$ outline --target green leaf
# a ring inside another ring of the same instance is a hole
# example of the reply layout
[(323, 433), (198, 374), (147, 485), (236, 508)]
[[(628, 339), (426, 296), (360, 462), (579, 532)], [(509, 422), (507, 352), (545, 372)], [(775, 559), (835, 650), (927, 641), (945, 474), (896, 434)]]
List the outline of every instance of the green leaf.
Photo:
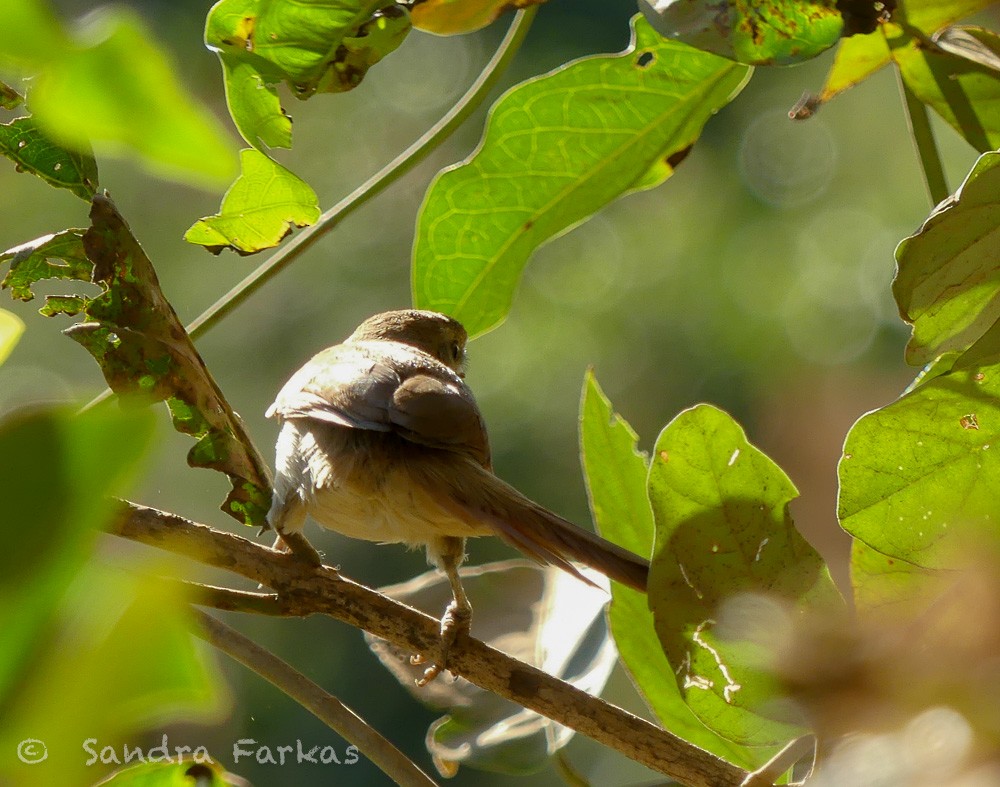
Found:
[(368, 69), (399, 46), (411, 28), (406, 7), (383, 0), (219, 0), (208, 13), (205, 34), (206, 45), (218, 53), (223, 65), (229, 111), (244, 138), (253, 146), (286, 147), (290, 146), (291, 122), (281, 105), (274, 86), (284, 80), (299, 98), (307, 98), (317, 92), (339, 92), (353, 89), (361, 82)]
[(633, 42), (623, 54), (585, 58), (513, 88), (495, 104), (480, 148), (467, 162), (439, 173), (425, 197), (418, 222), (413, 265), (413, 299), (417, 307), (442, 311), (459, 319), (473, 336), (494, 327), (506, 316), (526, 261), (537, 246), (575, 225), (624, 193), (659, 183), (696, 140), (708, 118), (739, 91), (751, 70), (679, 43), (662, 40), (639, 15), (633, 19)]
[(977, 12), (993, 4), (996, 0), (906, 0), (905, 4), (901, 4), (907, 23), (925, 34), (930, 35), (946, 25)]
[(90, 16), (88, 27), (80, 32), (80, 42), (69, 38), (45, 6), (36, 0), (14, 0), (14, 19), (6, 17), (0, 36), (0, 63), (5, 60), (22, 73), (34, 76), (31, 98), (32, 113), (45, 134), (58, 144), (88, 154), (91, 145), (112, 155), (137, 154), (146, 166), (158, 174), (187, 182), (215, 185), (232, 177), (234, 162), (229, 144), (214, 117), (184, 91), (168, 61), (136, 15), (120, 9)]
[(891, 62), (891, 53), (883, 31), (879, 29), (872, 33), (845, 38), (839, 45), (819, 99), (824, 102), (866, 79)]
[(38, 126), (34, 118), (23, 117), (6, 124), (0, 124), (0, 153), (14, 161), (19, 171), (26, 171), (36, 175), (55, 187), (66, 188), (82, 199), (89, 201), (96, 191), (98, 184), (97, 165), (92, 155), (70, 151), (53, 144)]
[[(584, 381), (580, 420), (581, 454), (591, 509), (600, 534), (637, 554), (648, 555), (652, 553), (654, 533), (653, 515), (647, 495), (648, 457), (637, 450), (637, 436), (626, 421), (616, 413), (600, 388), (593, 373), (589, 370)], [(655, 630), (653, 617), (645, 595), (613, 581), (611, 606), (608, 613), (609, 623), (621, 660), (640, 692), (667, 730), (689, 742), (743, 768), (752, 770), (764, 763), (774, 751), (747, 748), (725, 739), (704, 725), (686, 705)]]
[(1000, 153), (986, 153), (980, 157), (956, 194), (940, 206), (914, 235), (903, 240), (895, 250), (898, 269), (892, 288), (902, 317), (913, 326), (913, 334), (906, 348), (906, 361), (912, 364), (928, 363), (943, 352), (966, 350), (1000, 318), (1000, 263), (995, 252), (1000, 230)]
[(223, 69), (227, 101), (232, 118), (243, 138), (255, 148), (260, 149), (264, 146), (271, 148), (290, 148), (292, 139), (292, 120), (282, 108), (276, 85), (280, 78), (265, 79), (264, 74), (270, 72), (269, 64), (261, 58), (258, 63), (244, 55), (235, 55), (229, 52), (218, 52)]
[[(0, 285), (4, 289), (10, 288), (12, 298), (23, 301), (29, 301), (35, 298), (30, 286), (42, 280), (53, 279), (91, 281), (94, 266), (86, 255), (82, 241), (84, 229), (69, 229), (34, 240), (0, 253), (0, 262), (11, 260), (10, 269)], [(81, 301), (81, 308), (66, 313), (74, 314), (83, 308)], [(46, 298), (47, 304), (52, 302), (53, 296)]]
[(991, 533), (995, 541), (1000, 514), (1000, 354), (969, 363), (956, 362), (954, 369), (923, 382), (892, 404), (862, 417), (849, 432), (839, 466), (840, 490), (838, 509), (842, 527), (869, 549), (855, 553), (855, 585), (859, 608), (867, 611), (896, 606), (932, 596), (948, 578), (944, 574), (961, 566), (968, 554), (963, 550), (976, 542), (985, 549), (983, 539)]
[(489, 25), (503, 13), (511, 10), (524, 8), (544, 2), (544, 0), (468, 0), (426, 0), (413, 6), (411, 12), (413, 27), (439, 35), (453, 35), (473, 32)]
[[(193, 762), (149, 762), (119, 771), (106, 780), (101, 782), (101, 787), (226, 787), (235, 783), (226, 778), (225, 770), (216, 762), (206, 761), (202, 758)], [(247, 783), (240, 779), (240, 784)]]
[(0, 309), (0, 366), (7, 359), (19, 340), (25, 328), (23, 321), (16, 315), (6, 310)]
[(770, 0), (766, 2), (747, 2), (743, 0), (726, 0), (722, 2), (661, 0), (639, 0), (638, 4), (646, 19), (660, 35), (739, 62), (751, 65), (787, 65), (813, 58), (835, 44), (844, 30), (844, 18), (835, 0)]
[[(929, 48), (916, 41), (893, 48), (893, 55), (905, 83), (918, 98), (933, 109), (971, 145), (982, 153), (1000, 146), (1000, 74), (994, 69), (947, 51)], [(980, 30), (980, 43), (996, 54), (1000, 53), (1000, 36)]]
[(320, 215), (318, 198), (310, 186), (291, 172), (255, 149), (244, 149), (241, 153), (241, 174), (224, 196), (219, 214), (198, 220), (184, 235), (186, 241), (200, 245), (217, 254), (227, 247), (241, 254), (252, 254), (275, 246), (295, 228), (314, 224)]
[(779, 715), (777, 683), (766, 667), (767, 646), (773, 642), (773, 631), (763, 631), (754, 616), (739, 616), (739, 625), (719, 625), (725, 614), (719, 605), (762, 595), (802, 613), (839, 611), (843, 606), (822, 559), (794, 528), (787, 505), (798, 493), (783, 471), (748, 441), (742, 429), (725, 413), (705, 404), (680, 413), (659, 435), (649, 473), (649, 493), (656, 525), (656, 540), (648, 595), (659, 637), (690, 709), (719, 735), (745, 745), (779, 744), (802, 732), (795, 725), (767, 717)]

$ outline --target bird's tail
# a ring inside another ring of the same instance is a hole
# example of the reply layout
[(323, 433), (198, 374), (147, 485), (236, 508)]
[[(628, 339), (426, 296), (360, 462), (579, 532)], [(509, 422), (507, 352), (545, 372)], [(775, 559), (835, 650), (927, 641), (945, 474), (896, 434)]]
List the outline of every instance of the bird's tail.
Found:
[(617, 581), (642, 592), (647, 590), (649, 561), (589, 531), (585, 530), (532, 501), (487, 470), (477, 467), (480, 476), (474, 489), (463, 489), (459, 481), (460, 474), (450, 474), (446, 480), (450, 501), (442, 501), (457, 508), (462, 517), (491, 525), (499, 537), (534, 559), (554, 565), (586, 581), (570, 561), (578, 561)]

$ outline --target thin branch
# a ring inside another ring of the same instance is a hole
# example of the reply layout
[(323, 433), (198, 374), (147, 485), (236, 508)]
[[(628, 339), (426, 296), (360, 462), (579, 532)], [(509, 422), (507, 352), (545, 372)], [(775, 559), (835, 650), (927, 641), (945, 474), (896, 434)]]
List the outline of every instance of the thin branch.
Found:
[[(300, 616), (322, 613), (383, 638), (405, 650), (432, 659), (438, 654), (440, 621), (345, 578), (331, 567), (310, 568), (294, 557), (165, 512), (125, 502), (111, 530), (117, 535), (172, 551), (249, 578), (279, 592), (283, 614)], [(449, 652), (448, 669), (478, 686), (569, 727), (657, 771), (692, 787), (739, 787), (748, 773), (648, 722), (465, 635), (460, 635)]]
[(949, 196), (950, 192), (948, 188), (943, 166), (931, 127), (927, 108), (911, 90), (897, 69), (898, 81), (903, 98), (909, 130), (914, 143), (932, 206), (938, 204)]
[(391, 743), (336, 698), (275, 655), (217, 619), (199, 611), (194, 611), (198, 623), (193, 632), (270, 682), (309, 711), (348, 741), (357, 746), (360, 752), (395, 782), (406, 787), (436, 787), (436, 783)]
[(760, 768), (747, 776), (741, 787), (771, 787), (784, 774), (801, 759), (814, 751), (816, 746), (816, 737), (810, 734), (802, 736), (791, 741), (764, 765)]

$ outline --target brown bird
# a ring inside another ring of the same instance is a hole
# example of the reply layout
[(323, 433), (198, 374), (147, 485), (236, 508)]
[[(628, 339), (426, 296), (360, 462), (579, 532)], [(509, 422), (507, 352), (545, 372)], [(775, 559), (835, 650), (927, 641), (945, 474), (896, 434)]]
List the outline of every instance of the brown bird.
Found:
[(448, 575), (454, 598), (442, 619), (442, 650), (436, 666), (429, 667), (424, 681), (432, 679), (445, 665), (449, 646), (471, 620), (471, 608), (457, 573), (465, 557), (465, 537), (496, 535), (536, 560), (553, 564), (583, 579), (571, 561), (578, 561), (628, 586), (646, 591), (649, 562), (579, 527), (534, 502), (493, 474), (485, 422), (463, 375), (467, 333), (458, 321), (433, 311), (404, 310), (380, 313), (363, 322), (345, 342), (318, 353), (290, 378), (266, 413), (283, 421), (276, 446), (276, 475), (269, 523), (295, 552), (318, 564), (320, 558), (301, 533), (307, 513), (322, 526), (348, 536), (369, 541), (425, 546), (428, 560)]

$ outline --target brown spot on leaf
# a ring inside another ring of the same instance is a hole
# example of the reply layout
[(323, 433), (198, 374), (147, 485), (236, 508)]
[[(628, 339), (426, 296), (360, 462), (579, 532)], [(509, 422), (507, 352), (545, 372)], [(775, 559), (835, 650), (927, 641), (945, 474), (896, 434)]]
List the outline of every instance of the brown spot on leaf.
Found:
[(964, 415), (960, 419), (960, 424), (964, 430), (977, 430), (980, 428), (976, 414), (972, 413)]

